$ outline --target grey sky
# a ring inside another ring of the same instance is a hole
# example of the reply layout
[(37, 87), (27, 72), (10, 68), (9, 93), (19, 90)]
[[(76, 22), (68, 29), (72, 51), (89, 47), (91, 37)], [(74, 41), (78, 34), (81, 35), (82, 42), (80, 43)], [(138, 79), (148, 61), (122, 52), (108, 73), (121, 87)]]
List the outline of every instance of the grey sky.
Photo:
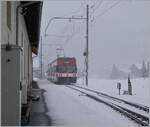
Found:
[[(91, 17), (92, 21), (94, 17), (94, 21), (90, 23), (90, 32), (89, 37), (90, 39), (89, 44), (90, 42), (89, 50), (90, 72), (97, 73), (104, 72), (105, 70), (109, 70), (113, 63), (121, 65), (125, 65), (135, 63), (141, 63), (143, 59), (148, 61), (150, 44), (149, 39), (150, 41), (150, 13), (149, 15), (150, 9), (150, 1), (146, 0), (103, 0), (102, 4), (95, 11)], [(45, 39), (43, 35), (43, 43), (49, 44), (53, 43), (62, 44), (65, 51), (66, 56), (75, 56), (77, 59), (79, 68), (83, 68), (84, 59), (83, 52), (85, 49), (86, 40), (85, 39), (85, 25), (86, 25), (84, 21), (74, 21), (70, 22), (66, 20), (61, 20), (53, 21), (50, 25), (48, 29), (47, 34), (66, 35), (74, 35), (67, 43), (65, 38), (60, 38), (52, 36), (49, 36)], [(51, 0), (47, 1), (44, 1), (43, 10), (41, 32), (41, 34), (44, 35), (45, 28), (50, 18), (57, 16), (73, 16), (71, 15), (80, 16), (82, 15), (85, 16), (86, 3), (89, 3), (90, 7), (90, 12), (92, 13), (93, 9), (91, 6), (95, 3), (94, 9), (98, 6), (101, 0), (89, 1), (91, 2), (76, 0)], [(45, 65), (50, 62), (56, 58), (56, 46), (49, 46), (43, 45), (43, 52), (44, 56), (43, 57)], [(112, 8), (107, 11), (103, 16), (99, 16), (118, 1), (122, 1)]]

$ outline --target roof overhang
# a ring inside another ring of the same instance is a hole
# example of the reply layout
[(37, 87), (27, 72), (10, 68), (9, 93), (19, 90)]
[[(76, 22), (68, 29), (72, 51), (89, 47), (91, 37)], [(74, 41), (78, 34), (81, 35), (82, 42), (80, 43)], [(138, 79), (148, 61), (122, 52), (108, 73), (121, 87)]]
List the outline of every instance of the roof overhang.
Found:
[[(41, 22), (42, 10), (43, 2), (41, 1), (36, 1), (35, 3), (28, 5), (30, 6), (25, 7), (22, 9), (22, 13), (24, 13), (24, 17), (27, 29), (27, 31), (30, 43), (32, 48), (32, 52), (36, 54), (37, 54), (39, 44), (40, 36), (40, 30)], [(25, 4), (32, 2), (33, 1), (22, 1), (21, 3), (22, 5)]]

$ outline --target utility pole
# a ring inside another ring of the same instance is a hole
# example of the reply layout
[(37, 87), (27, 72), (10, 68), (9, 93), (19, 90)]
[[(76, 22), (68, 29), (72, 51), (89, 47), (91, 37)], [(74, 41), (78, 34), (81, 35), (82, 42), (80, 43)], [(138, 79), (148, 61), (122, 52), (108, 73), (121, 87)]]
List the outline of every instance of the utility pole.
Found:
[(89, 54), (89, 48), (88, 50), (89, 46), (89, 5), (87, 5), (86, 10), (87, 11), (86, 14), (86, 84), (88, 87), (88, 66), (89, 62), (88, 64), (89, 60), (88, 62), (89, 58), (88, 60)]
[(41, 80), (42, 78), (42, 35), (41, 38), (41, 61), (40, 59), (41, 67)]

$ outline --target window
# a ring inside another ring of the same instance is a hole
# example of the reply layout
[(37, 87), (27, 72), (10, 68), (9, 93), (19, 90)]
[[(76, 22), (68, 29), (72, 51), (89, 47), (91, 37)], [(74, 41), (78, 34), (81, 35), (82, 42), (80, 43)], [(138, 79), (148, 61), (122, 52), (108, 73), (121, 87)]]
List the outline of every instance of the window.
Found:
[(11, 30), (11, 2), (9, 0), (7, 3), (7, 25), (10, 30)]
[(77, 70), (76, 66), (57, 66), (57, 71), (61, 73), (66, 73), (64, 72), (72, 73), (76, 73), (77, 71)]

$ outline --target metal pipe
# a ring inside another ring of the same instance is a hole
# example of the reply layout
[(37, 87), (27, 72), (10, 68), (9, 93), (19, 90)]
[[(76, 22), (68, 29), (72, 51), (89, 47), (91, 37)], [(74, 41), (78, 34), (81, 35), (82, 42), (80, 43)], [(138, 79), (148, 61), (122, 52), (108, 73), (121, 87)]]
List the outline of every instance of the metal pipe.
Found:
[(41, 38), (41, 62), (40, 60), (41, 64), (41, 80), (42, 78), (42, 35)]
[(88, 59), (89, 55), (89, 48), (88, 50), (89, 46), (89, 5), (87, 5), (87, 16), (86, 29), (86, 84), (88, 87), (88, 68), (89, 62), (88, 64), (89, 61), (89, 57)]

